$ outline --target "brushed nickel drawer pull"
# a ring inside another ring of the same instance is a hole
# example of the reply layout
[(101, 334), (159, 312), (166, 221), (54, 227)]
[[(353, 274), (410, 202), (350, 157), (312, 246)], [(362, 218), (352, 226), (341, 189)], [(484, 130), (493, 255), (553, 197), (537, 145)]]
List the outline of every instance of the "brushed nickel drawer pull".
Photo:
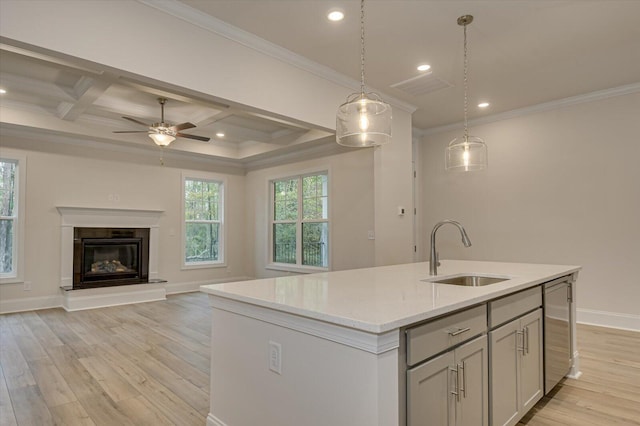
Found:
[(459, 376), (459, 371), (456, 364), (456, 368), (451, 367), (450, 365), (449, 370), (449, 371), (454, 374), (455, 374), (455, 378), (454, 383), (455, 389), (450, 391), (451, 395), (455, 395), (456, 401), (460, 401), (460, 397)]
[(466, 361), (463, 361), (462, 364), (458, 364), (458, 371), (462, 371), (462, 384), (459, 388), (459, 392), (461, 393), (463, 398), (466, 398), (466, 386), (467, 388), (466, 381)]
[[(524, 356), (525, 352), (525, 340), (524, 331), (516, 331), (516, 349), (517, 351), (521, 351), (523, 354)], [(520, 342), (519, 336), (522, 336), (522, 346), (519, 346), (519, 340)]]
[(466, 328), (459, 329), (455, 331), (449, 331), (450, 336), (455, 336), (459, 335), (468, 331), (470, 331), (470, 327), (464, 327)]

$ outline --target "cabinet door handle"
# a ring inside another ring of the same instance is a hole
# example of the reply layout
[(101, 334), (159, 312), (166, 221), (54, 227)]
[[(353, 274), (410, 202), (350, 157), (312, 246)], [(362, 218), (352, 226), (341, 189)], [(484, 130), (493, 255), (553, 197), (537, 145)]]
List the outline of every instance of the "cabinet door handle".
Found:
[(572, 288), (572, 284), (570, 282), (567, 287), (567, 302), (571, 303), (572, 302), (573, 302)]
[(449, 392), (456, 397), (456, 401), (460, 401), (459, 382), (459, 372), (457, 366), (455, 367), (457, 368), (449, 367), (449, 371), (455, 374), (454, 387), (455, 388)]
[(461, 393), (463, 398), (466, 398), (466, 362), (464, 361), (463, 360), (462, 364), (458, 364), (458, 371), (462, 370), (462, 384), (459, 388), (459, 392)]
[[(523, 354), (524, 356), (525, 350), (525, 346), (524, 348), (525, 343), (524, 342), (525, 338), (524, 335), (524, 331), (516, 331), (516, 349), (517, 351), (521, 351)], [(522, 346), (519, 346), (520, 336), (522, 337), (521, 342), (522, 340)]]
[(526, 351), (527, 356), (528, 355), (530, 346), (529, 345), (529, 330), (528, 326), (524, 328), (525, 338), (526, 336), (525, 342), (526, 342), (524, 346)]
[(459, 328), (455, 331), (448, 331), (449, 335), (453, 337), (459, 335), (468, 331), (470, 331), (470, 327), (467, 327), (463, 328)]

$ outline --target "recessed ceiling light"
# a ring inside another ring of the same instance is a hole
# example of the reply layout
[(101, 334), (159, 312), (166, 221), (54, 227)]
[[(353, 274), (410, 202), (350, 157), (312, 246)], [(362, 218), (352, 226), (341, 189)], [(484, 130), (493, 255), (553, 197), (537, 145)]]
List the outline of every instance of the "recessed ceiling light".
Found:
[(479, 103), (478, 106), (480, 108), (487, 108), (490, 104), (487, 102), (481, 102), (483, 103)]
[(216, 136), (221, 138), (225, 136), (226, 135), (222, 132), (218, 132), (217, 134), (216, 132)]
[(431, 67), (430, 65), (426, 64), (422, 64), (417, 67), (417, 69), (420, 71), (426, 71), (430, 69)]
[(327, 17), (330, 21), (334, 21), (334, 22), (343, 20), (344, 18), (344, 12), (341, 10), (337, 9), (334, 9), (330, 10), (327, 16)]
[(0, 87), (0, 94), (5, 94), (8, 92), (4, 89), (1, 89)]

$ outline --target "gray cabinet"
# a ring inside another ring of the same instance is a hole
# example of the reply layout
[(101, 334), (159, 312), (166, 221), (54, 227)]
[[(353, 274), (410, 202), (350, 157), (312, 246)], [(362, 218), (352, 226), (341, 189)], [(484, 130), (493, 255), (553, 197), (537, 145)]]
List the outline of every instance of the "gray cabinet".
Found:
[(491, 425), (515, 425), (524, 415), (543, 395), (543, 384), (542, 308), (536, 310), (513, 320), (489, 332), (489, 336), (491, 348), (490, 367), (491, 382)]
[(441, 426), (484, 426), (488, 425), (488, 355), (486, 334), (472, 340), (407, 371), (408, 396), (407, 401), (407, 424), (411, 426), (428, 425)]

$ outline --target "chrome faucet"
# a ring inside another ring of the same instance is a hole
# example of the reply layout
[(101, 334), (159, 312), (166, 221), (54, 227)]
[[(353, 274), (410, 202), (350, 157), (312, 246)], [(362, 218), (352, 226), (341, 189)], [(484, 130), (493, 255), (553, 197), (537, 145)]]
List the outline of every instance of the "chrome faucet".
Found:
[(434, 227), (431, 233), (430, 248), (430, 275), (437, 275), (437, 267), (440, 266), (439, 258), (438, 254), (436, 250), (436, 231), (442, 226), (446, 224), (451, 224), (456, 226), (460, 231), (462, 237), (462, 241), (465, 247), (471, 247), (471, 242), (463, 226), (459, 222), (452, 220), (444, 220), (437, 223)]

